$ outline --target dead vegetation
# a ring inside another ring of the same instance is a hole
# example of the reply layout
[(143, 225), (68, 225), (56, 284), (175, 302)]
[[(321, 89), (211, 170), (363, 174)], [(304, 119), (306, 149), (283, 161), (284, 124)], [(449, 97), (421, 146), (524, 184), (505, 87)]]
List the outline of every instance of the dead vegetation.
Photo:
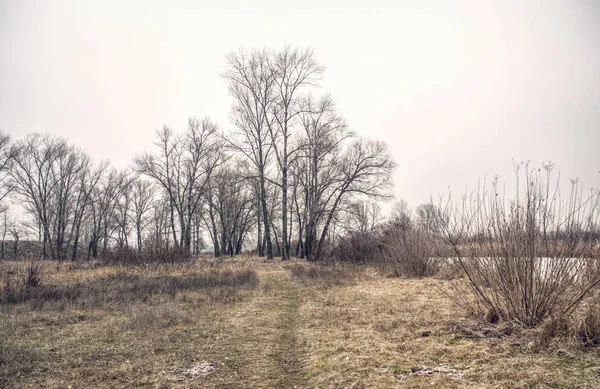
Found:
[(308, 264), (291, 264), (288, 268), (293, 278), (299, 282), (306, 285), (315, 285), (327, 287), (341, 285), (354, 282), (359, 275), (363, 273), (363, 269), (356, 266), (331, 262), (330, 263)]
[(545, 171), (530, 169), (527, 164), (516, 164), (517, 192), (512, 199), (502, 196), (497, 178), (484, 185), (476, 191), (457, 202), (449, 200), (439, 206), (429, 205), (435, 209), (434, 231), (454, 252), (451, 260), (460, 265), (468, 281), (450, 290), (456, 301), (475, 313), (485, 313), (491, 321), (514, 321), (533, 329), (549, 319), (556, 320), (570, 317), (586, 297), (600, 282), (598, 259), (593, 257), (595, 244), (594, 238), (598, 223), (598, 208), (600, 204), (600, 192), (594, 190), (584, 197), (577, 181), (573, 181), (570, 195), (565, 199), (561, 198), (557, 183), (555, 187), (550, 178), (552, 165), (544, 166)]
[(239, 289), (257, 286), (258, 278), (255, 272), (251, 270), (239, 270), (212, 268), (205, 271), (184, 275), (163, 275), (161, 271), (154, 274), (139, 274), (123, 269), (116, 273), (112, 274), (89, 281), (62, 285), (40, 285), (40, 274), (32, 275), (31, 264), (27, 269), (27, 275), (23, 283), (19, 285), (18, 280), (6, 282), (0, 301), (7, 304), (27, 303), (32, 310), (62, 310), (70, 308), (80, 309), (97, 308), (110, 304), (127, 305), (137, 302), (145, 302), (154, 295), (161, 295), (173, 298), (179, 293), (184, 293), (188, 291), (206, 291), (208, 296), (214, 300), (226, 300), (234, 296)]
[(448, 281), (428, 278), (415, 280), (411, 279), (374, 277), (353, 285), (313, 292), (306, 296), (301, 315), (306, 324), (302, 329), (311, 350), (308, 370), (313, 373), (310, 387), (362, 387), (385, 388), (389, 387), (498, 388), (576, 387), (591, 388), (598, 386), (599, 378), (595, 369), (597, 354), (595, 349), (585, 351), (579, 347), (547, 349), (533, 349), (531, 344), (534, 334), (521, 332), (521, 327), (513, 323), (487, 324), (480, 320), (465, 319), (463, 311), (457, 308), (441, 289)]
[[(600, 377), (596, 371), (598, 328), (598, 308), (586, 301), (580, 326), (549, 322), (535, 329), (525, 329), (516, 323), (502, 322), (495, 324), (468, 318), (441, 290), (456, 280), (391, 278), (369, 268), (346, 265), (325, 265), (296, 261), (285, 263), (246, 258), (239, 260), (203, 261), (152, 269), (134, 267), (92, 266), (73, 269), (45, 264), (40, 284), (11, 302), (2, 302), (0, 312), (0, 387), (145, 387), (160, 388), (325, 387), (413, 387), (486, 388), (577, 387), (592, 388), (600, 385)], [(3, 278), (19, 279), (27, 263), (4, 262), (1, 269)]]

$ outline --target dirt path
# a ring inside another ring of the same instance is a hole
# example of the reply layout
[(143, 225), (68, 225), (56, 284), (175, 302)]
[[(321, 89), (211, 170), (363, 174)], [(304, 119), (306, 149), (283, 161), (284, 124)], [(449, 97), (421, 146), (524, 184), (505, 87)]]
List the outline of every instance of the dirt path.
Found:
[(300, 299), (300, 287), (290, 277), (289, 272), (279, 265), (274, 264), (273, 270), (261, 273), (260, 288), (249, 301), (244, 302), (233, 314), (227, 325), (230, 325), (229, 349), (234, 352), (231, 362), (236, 372), (236, 382), (230, 382), (238, 387), (301, 388), (305, 386), (305, 378), (303, 372), (304, 348), (298, 334)]

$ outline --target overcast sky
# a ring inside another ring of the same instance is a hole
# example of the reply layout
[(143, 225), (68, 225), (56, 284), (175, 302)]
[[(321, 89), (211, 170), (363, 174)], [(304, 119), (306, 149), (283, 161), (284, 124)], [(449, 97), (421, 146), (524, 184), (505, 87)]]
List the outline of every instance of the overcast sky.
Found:
[(480, 176), (498, 173), (506, 180), (511, 179), (512, 161), (554, 162), (564, 178), (579, 177), (587, 188), (600, 186), (600, 1), (359, 1), (304, 0), (300, 1), (54, 1), (0, 0), (0, 128), (17, 139), (32, 131), (62, 135), (83, 148), (96, 160), (109, 159), (118, 167), (127, 167), (135, 154), (153, 148), (154, 130), (165, 124), (182, 131), (189, 116), (214, 118), (224, 130), (230, 127), (227, 116), (231, 102), (220, 74), (224, 70), (226, 53), (240, 48), (279, 48), (286, 44), (312, 47), (321, 63), (327, 67), (322, 87), (331, 93), (351, 127), (361, 135), (386, 140), (398, 165), (395, 194), (413, 206), (450, 187), (459, 192), (475, 185)]

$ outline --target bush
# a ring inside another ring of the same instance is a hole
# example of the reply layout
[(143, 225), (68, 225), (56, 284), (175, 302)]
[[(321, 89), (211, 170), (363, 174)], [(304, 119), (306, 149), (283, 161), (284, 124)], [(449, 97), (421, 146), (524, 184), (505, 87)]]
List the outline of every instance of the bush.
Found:
[[(594, 241), (589, 238), (597, 225), (599, 192), (592, 192), (588, 198), (584, 198), (576, 181), (574, 181), (570, 196), (566, 201), (559, 196), (559, 191), (551, 187), (549, 179), (552, 166), (546, 166), (547, 174), (545, 178), (540, 171), (525, 172), (525, 185), (519, 185), (519, 166), (517, 166), (517, 193), (514, 199), (506, 200), (500, 195), (497, 180), (493, 180), (491, 188), (484, 187), (472, 195), (455, 204), (448, 201), (435, 224), (439, 227), (440, 236), (454, 251), (454, 260), (464, 271), (471, 299), (455, 294), (455, 301), (472, 302), (470, 308), (477, 307), (485, 311), (494, 311), (500, 320), (518, 322), (527, 327), (536, 327), (550, 317), (557, 319), (569, 316), (589, 292), (600, 283), (600, 269), (594, 258)], [(460, 293), (465, 289), (455, 288)]]
[(381, 236), (377, 231), (373, 232), (368, 232), (352, 231), (339, 239), (335, 246), (331, 248), (331, 253), (327, 256), (336, 261), (341, 262), (357, 264), (376, 263), (381, 262), (383, 246), (381, 240)]
[(38, 262), (30, 262), (25, 270), (25, 274), (23, 278), (23, 286), (32, 288), (39, 286), (41, 282), (43, 270), (42, 264)]
[(393, 225), (388, 225), (382, 235), (383, 246), (382, 255), (384, 265), (389, 268), (394, 276), (412, 277), (416, 278), (433, 276), (439, 271), (441, 264), (440, 259), (434, 256), (434, 252), (433, 247), (427, 235), (421, 228), (412, 226), (404, 228), (397, 228)]
[(437, 273), (441, 265), (441, 261), (434, 251), (435, 247), (428, 236), (420, 227), (409, 224), (401, 224), (390, 222), (371, 232), (352, 231), (341, 237), (331, 251), (330, 257), (339, 262), (358, 264), (370, 264), (381, 268), (397, 277), (428, 277)]

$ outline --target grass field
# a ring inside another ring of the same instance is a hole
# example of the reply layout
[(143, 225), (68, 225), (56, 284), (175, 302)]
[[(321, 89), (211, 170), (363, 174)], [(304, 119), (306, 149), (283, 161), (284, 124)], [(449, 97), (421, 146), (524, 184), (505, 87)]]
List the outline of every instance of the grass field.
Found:
[[(86, 266), (74, 269), (64, 264), (59, 271), (51, 262), (45, 265), (41, 285), (7, 299), (5, 294), (0, 311), (0, 387), (67, 388), (400, 388), (444, 387), (451, 388), (600, 388), (600, 360), (596, 351), (569, 350), (535, 351), (524, 336), (481, 336), (463, 329), (464, 313), (454, 306), (440, 289), (447, 281), (430, 278), (417, 280), (388, 278), (370, 269), (320, 268), (295, 260), (285, 264), (249, 258), (237, 261), (203, 262), (168, 268), (144, 269)], [(0, 263), (0, 279), (6, 295), (6, 279), (20, 274), (23, 262)]]

